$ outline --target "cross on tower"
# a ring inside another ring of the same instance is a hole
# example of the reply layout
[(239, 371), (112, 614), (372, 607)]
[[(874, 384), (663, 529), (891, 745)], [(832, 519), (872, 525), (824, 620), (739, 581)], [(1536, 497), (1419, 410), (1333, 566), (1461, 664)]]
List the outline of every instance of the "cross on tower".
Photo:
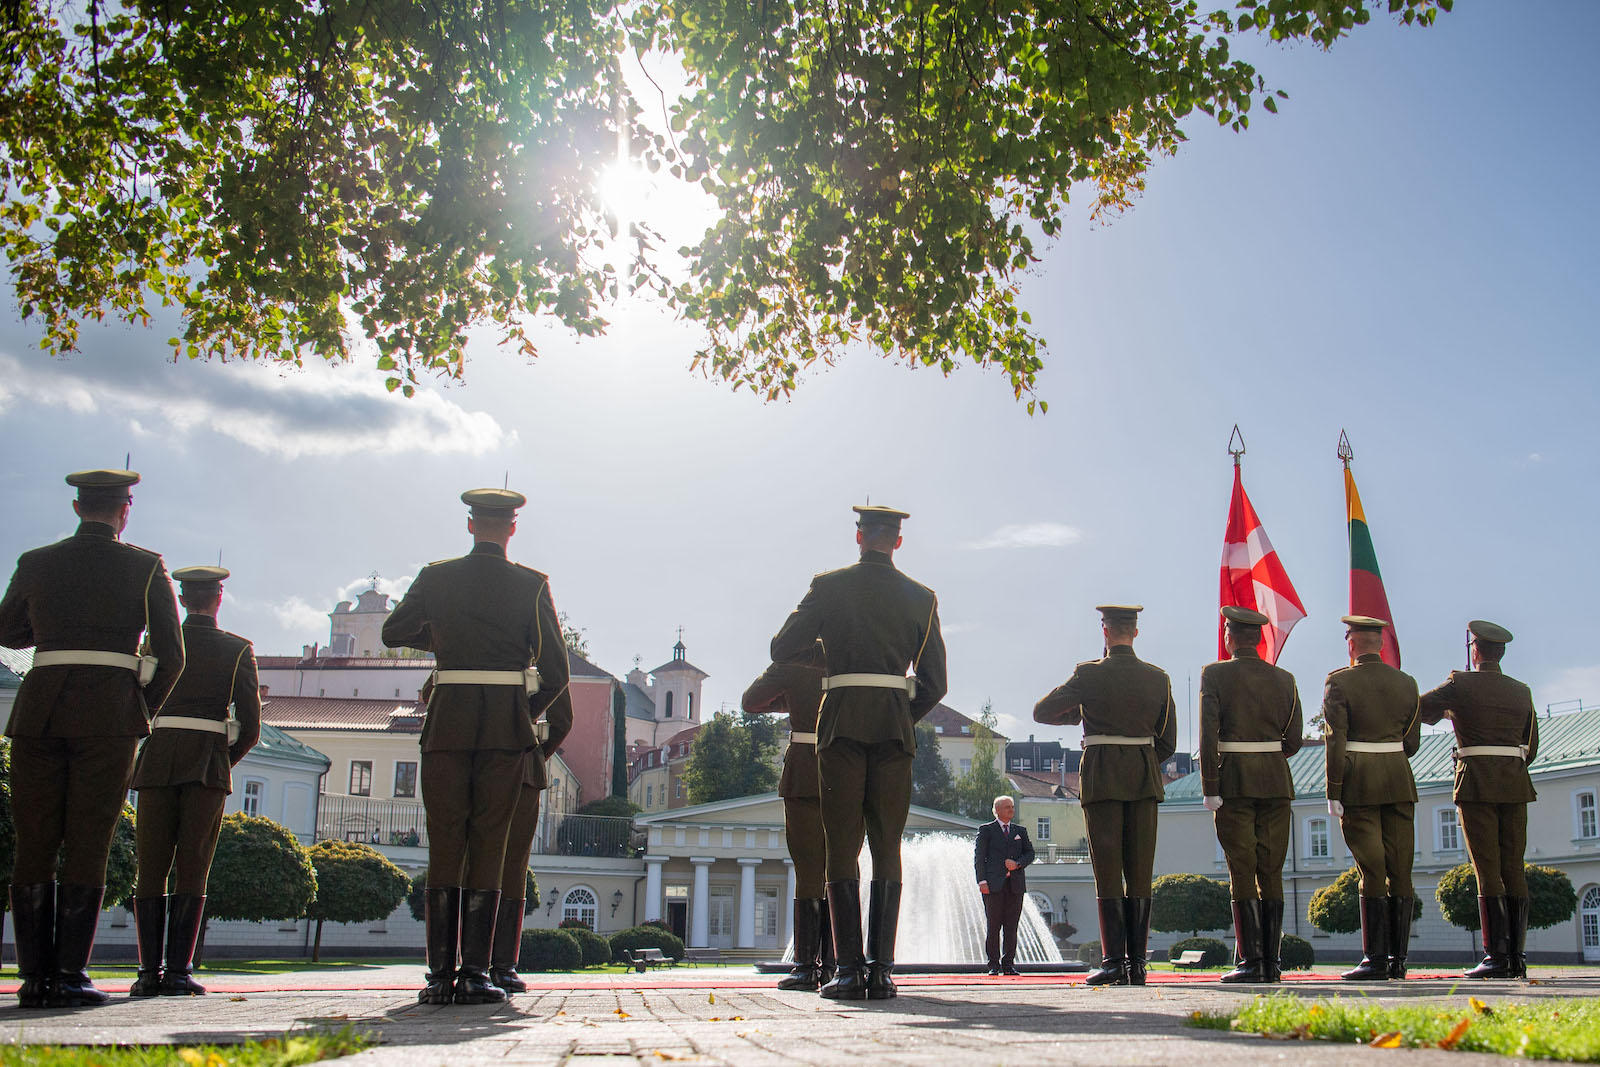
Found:
[(378, 571), (374, 570), (368, 576), (372, 590), (376, 590), (376, 586), (378, 581), (381, 576)]

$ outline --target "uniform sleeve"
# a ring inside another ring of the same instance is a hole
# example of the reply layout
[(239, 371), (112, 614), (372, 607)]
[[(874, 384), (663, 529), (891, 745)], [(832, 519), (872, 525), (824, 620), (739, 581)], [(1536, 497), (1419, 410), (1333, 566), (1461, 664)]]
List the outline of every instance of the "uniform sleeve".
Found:
[(1421, 695), (1419, 699), (1419, 707), (1421, 722), (1431, 725), (1436, 724), (1448, 716), (1454, 709), (1457, 697), (1455, 684), (1454, 671), (1450, 679), (1433, 689)]
[(1080, 676), (1076, 670), (1071, 677), (1036, 703), (1033, 713), (1034, 720), (1041, 723), (1056, 725), (1079, 725), (1082, 720), (1081, 706), (1082, 700)]
[(257, 664), (251, 647), (247, 645), (242, 652), (235, 671), (232, 698), (236, 717), (239, 723), (239, 737), (229, 748), (230, 765), (236, 765), (258, 742), (260, 737), (261, 707)]
[(1202, 789), (1204, 796), (1218, 796), (1220, 788), (1220, 754), (1218, 747), (1220, 724), (1220, 698), (1216, 691), (1215, 673), (1208, 667), (1202, 670), (1200, 692), (1199, 742)]
[(1416, 687), (1414, 681), (1410, 687), (1412, 706), (1410, 718), (1403, 739), (1404, 753), (1408, 759), (1416, 754), (1420, 747), (1422, 721), (1420, 715), (1420, 701), (1416, 694)]
[(20, 568), (14, 573), (4, 596), (0, 601), (0, 646), (17, 649), (33, 646), (36, 642), (32, 631)]
[(1527, 765), (1531, 765), (1537, 757), (1538, 747), (1538, 716), (1531, 703), (1531, 696), (1530, 694), (1529, 713), (1529, 723), (1527, 735), (1527, 742), (1528, 752), (1526, 758)]
[(381, 639), (387, 648), (409, 647), (432, 652), (430, 627), (427, 614), (424, 591), (427, 568), (423, 568), (401, 601), (385, 620), (381, 632)]
[(813, 654), (813, 646), (819, 636), (824, 614), (814, 580), (801, 602), (794, 610), (771, 641), (770, 655), (773, 662), (795, 662), (802, 661)]
[(784, 696), (787, 688), (783, 676), (785, 672), (785, 665), (775, 663), (770, 665), (745, 691), (741, 699), (741, 708), (745, 714), (761, 714), (771, 712), (781, 712), (786, 709), (777, 702)]
[(1291, 675), (1289, 682), (1292, 706), (1282, 739), (1283, 752), (1286, 757), (1294, 755), (1302, 748), (1304, 731), (1303, 710), (1297, 684)]
[(936, 706), (948, 691), (946, 652), (937, 610), (937, 599), (933, 598), (925, 628), (922, 647), (914, 664), (914, 672), (916, 679), (916, 692), (910, 703), (910, 712), (913, 722), (919, 722)]
[(152, 714), (159, 711), (178, 680), (185, 664), (185, 651), (176, 597), (162, 561), (158, 558), (147, 585), (145, 593), (149, 622), (147, 637), (150, 654), (157, 658), (157, 667), (154, 678), (144, 690), (145, 701)]
[(1177, 745), (1177, 723), (1176, 708), (1169, 678), (1166, 684), (1165, 706), (1155, 739), (1155, 754), (1157, 765), (1163, 763), (1175, 753)]
[(541, 584), (536, 607), (536, 623), (537, 629), (535, 663), (541, 678), (540, 691), (530, 702), (530, 712), (536, 721), (542, 713), (549, 726), (549, 737), (541, 746), (546, 759), (555, 752), (572, 728), (573, 720), (567, 647), (547, 579)]
[(1340, 689), (1334, 676), (1330, 675), (1326, 683), (1322, 711), (1324, 720), (1326, 783), (1326, 795), (1328, 800), (1342, 800), (1342, 776), (1345, 760), (1345, 746), (1347, 738), (1349, 717), (1348, 701)]

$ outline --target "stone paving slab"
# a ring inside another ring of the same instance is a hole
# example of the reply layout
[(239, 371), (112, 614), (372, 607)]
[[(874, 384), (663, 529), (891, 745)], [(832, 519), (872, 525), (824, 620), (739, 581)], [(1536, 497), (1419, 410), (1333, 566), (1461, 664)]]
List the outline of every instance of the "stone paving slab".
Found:
[[(1284, 1041), (1192, 1029), (1185, 1024), (1191, 1012), (1230, 1009), (1262, 989), (1193, 981), (1098, 989), (1037, 978), (920, 984), (912, 977), (894, 1001), (839, 1003), (730, 977), (725, 988), (627, 988), (575, 982), (518, 996), (508, 1004), (461, 1007), (418, 1006), (411, 989), (253, 991), (196, 998), (116, 999), (102, 1008), (49, 1011), (0, 1008), (0, 1042), (87, 1044), (231, 1043), (305, 1027), (350, 1025), (378, 1033), (383, 1045), (346, 1061), (353, 1067), (476, 1067), (493, 1064), (563, 1067), (631, 1067), (636, 1064), (777, 1067), (888, 1064), (897, 1067), (979, 1067), (991, 1064), (1187, 1064), (1224, 1058), (1232, 1063), (1336, 1065), (1393, 1061), (1469, 1066), (1488, 1057), (1424, 1050), (1375, 1052), (1364, 1047)], [(1600, 975), (1577, 970), (1544, 974), (1538, 984), (1428, 980), (1358, 986), (1323, 980), (1297, 981), (1292, 989), (1303, 996), (1366, 995), (1385, 1003), (1430, 999), (1465, 1008), (1469, 994), (1491, 1002), (1600, 994)]]

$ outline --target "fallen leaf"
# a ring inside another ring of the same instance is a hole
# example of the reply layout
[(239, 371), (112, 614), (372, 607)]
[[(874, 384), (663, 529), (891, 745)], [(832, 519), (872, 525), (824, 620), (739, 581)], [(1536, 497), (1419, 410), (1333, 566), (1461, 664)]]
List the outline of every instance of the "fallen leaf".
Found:
[(229, 998), (230, 1002), (243, 1002), (247, 999), (243, 996), (233, 996)]
[(1325, 1013), (1325, 1008), (1321, 1005), (1312, 1005), (1309, 1009), (1308, 1013), (1313, 1017), (1319, 1016)]
[(707, 1021), (714, 1021), (712, 1022), (722, 1021), (720, 1017), (712, 1017)]
[(1193, 1021), (1200, 1021), (1203, 1017), (1203, 1013), (1198, 1010), (1192, 1011), (1190, 1016)]
[(563, 1016), (567, 1014), (563, 1009), (558, 1011), (554, 1014), (557, 1016)]
[(715, 997), (714, 993), (708, 993), (708, 1004), (715, 1004)]
[(667, 1050), (656, 1049), (652, 1051), (650, 1055), (661, 1060), (674, 1061), (696, 1059), (700, 1058), (695, 1053), (680, 1053)]
[(1392, 1031), (1375, 1036), (1369, 1043), (1369, 1046), (1375, 1048), (1400, 1048), (1402, 1043), (1402, 1033), (1398, 1031)]
[(1540, 979), (1530, 978), (1526, 980), (1528, 985), (1542, 985), (1547, 983)]
[(729, 1018), (729, 1021), (745, 1021), (744, 1017), (740, 1016), (733, 1016)]
[(1437, 1047), (1444, 1050), (1452, 1050), (1470, 1028), (1471, 1018), (1463, 1018), (1453, 1027), (1449, 1035), (1439, 1041)]
[(1492, 1008), (1474, 996), (1470, 996), (1469, 1001), (1470, 1005), (1476, 1013), (1491, 1016), (1495, 1013)]
[(631, 1017), (630, 1014), (620, 1008), (615, 1009), (614, 1014), (623, 1019)]

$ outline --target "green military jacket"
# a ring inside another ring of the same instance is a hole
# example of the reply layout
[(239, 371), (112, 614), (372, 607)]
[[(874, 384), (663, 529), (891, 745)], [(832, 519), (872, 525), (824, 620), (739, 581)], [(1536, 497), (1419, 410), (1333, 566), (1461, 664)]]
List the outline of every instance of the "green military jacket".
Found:
[[(1302, 747), (1303, 711), (1293, 674), (1261, 659), (1255, 648), (1238, 648), (1230, 659), (1203, 667), (1200, 690), (1200, 768), (1205, 796), (1253, 799), (1294, 798), (1294, 788), (1286, 759)], [(1219, 753), (1218, 742), (1280, 742), (1282, 751), (1255, 753)]]
[[(412, 647), (433, 652), (440, 670), (522, 670), (534, 664), (541, 674), (540, 691), (530, 697), (521, 685), (437, 685), (429, 695), (420, 743), (422, 752), (477, 750), (519, 750), (533, 753), (524, 770), (524, 784), (543, 784), (544, 761), (561, 744), (573, 724), (567, 652), (546, 574), (509, 561), (501, 545), (482, 541), (466, 556), (432, 563), (422, 569), (381, 630), (387, 647)], [(549, 723), (549, 739), (537, 745), (532, 724), (542, 713)]]
[(1434, 725), (1446, 717), (1452, 718), (1458, 747), (1480, 746), (1527, 746), (1526, 758), (1496, 755), (1457, 757), (1453, 798), (1456, 802), (1527, 803), (1537, 798), (1527, 767), (1536, 759), (1538, 744), (1537, 717), (1528, 686), (1502, 673), (1498, 664), (1484, 663), (1475, 671), (1452, 672), (1448, 681), (1420, 697), (1421, 721)]
[(230, 747), (225, 734), (182, 729), (154, 729), (141, 746), (130, 785), (133, 789), (194, 784), (231, 791), (231, 769), (259, 741), (261, 713), (257, 667), (250, 641), (219, 628), (213, 616), (190, 613), (182, 625), (187, 657), (184, 670), (158, 716), (178, 716), (226, 721), (230, 703), (239, 724), (239, 739)]
[(89, 650), (138, 655), (141, 633), (146, 633), (150, 653), (159, 659), (153, 680), (141, 690), (135, 672), (120, 667), (67, 665), (36, 667), (28, 672), (18, 692), (6, 734), (15, 737), (145, 736), (151, 714), (161, 707), (183, 669), (185, 653), (175, 597), (159, 554), (119, 541), (110, 524), (83, 521), (73, 536), (22, 555), (0, 606), (0, 645), (13, 648), (36, 647), (38, 651)]
[(864, 551), (858, 564), (814, 576), (806, 595), (770, 643), (773, 662), (805, 662), (814, 654), (813, 645), (821, 637), (828, 676), (856, 673), (902, 675), (910, 668), (917, 680), (915, 698), (902, 689), (847, 687), (828, 692), (822, 702), (817, 732), (819, 752), (840, 737), (864, 743), (897, 742), (906, 753), (915, 753), (914, 724), (926, 715), (948, 691), (945, 651), (934, 592), (897, 571), (888, 553)]
[[(1417, 794), (1409, 762), (1420, 746), (1420, 718), (1418, 712), (1418, 686), (1409, 675), (1384, 663), (1377, 652), (1360, 656), (1354, 665), (1331, 672), (1326, 681), (1322, 712), (1325, 719), (1327, 798), (1351, 806), (1417, 802)], [(1347, 751), (1346, 741), (1403, 742), (1403, 752), (1355, 753)]]
[[(746, 714), (777, 713), (788, 712), (790, 732), (816, 733), (819, 712), (823, 697), (821, 683), (824, 673), (822, 657), (818, 655), (812, 663), (773, 663), (744, 691), (740, 705)], [(819, 798), (820, 792), (816, 745), (791, 741), (785, 753), (778, 791), (783, 798)]]
[(1176, 751), (1176, 716), (1169, 678), (1164, 671), (1137, 658), (1131, 645), (1112, 646), (1105, 658), (1078, 664), (1071, 678), (1035, 704), (1034, 720), (1051, 725), (1083, 725), (1085, 735), (1152, 736), (1154, 745), (1086, 745), (1081, 764), (1080, 795), (1083, 803), (1103, 801), (1165, 800), (1160, 765)]

